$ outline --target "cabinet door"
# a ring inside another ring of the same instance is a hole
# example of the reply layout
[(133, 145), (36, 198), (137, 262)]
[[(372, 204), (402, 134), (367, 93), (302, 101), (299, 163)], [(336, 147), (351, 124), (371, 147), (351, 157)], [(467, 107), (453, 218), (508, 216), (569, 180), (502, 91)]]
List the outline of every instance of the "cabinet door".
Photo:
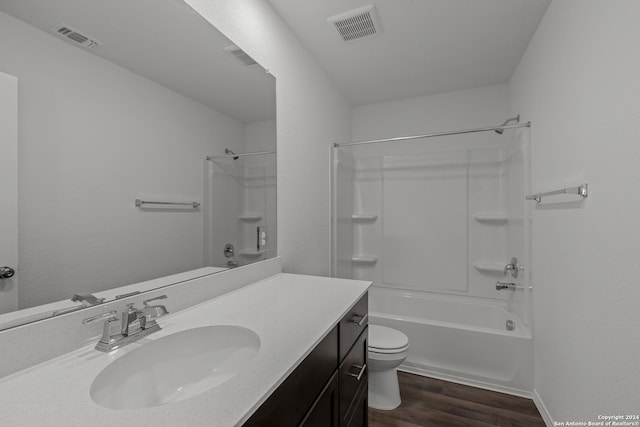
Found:
[(312, 407), (307, 416), (300, 425), (306, 427), (339, 427), (339, 414), (338, 410), (339, 398), (339, 388), (338, 373), (337, 370), (327, 385)]
[(334, 328), (272, 394), (245, 423), (245, 427), (256, 426), (275, 427), (293, 427), (298, 425), (322, 391), (329, 380), (336, 371), (337, 365), (338, 329)]
[(340, 377), (340, 416), (343, 426), (348, 425), (348, 420), (352, 418), (355, 409), (356, 401), (362, 389), (367, 389), (368, 379), (368, 375), (366, 363), (367, 351), (368, 328), (365, 328), (350, 351), (346, 356), (341, 364), (339, 369)]
[(355, 407), (350, 419), (346, 423), (346, 427), (366, 427), (368, 424), (368, 389), (366, 386), (361, 388), (355, 402)]

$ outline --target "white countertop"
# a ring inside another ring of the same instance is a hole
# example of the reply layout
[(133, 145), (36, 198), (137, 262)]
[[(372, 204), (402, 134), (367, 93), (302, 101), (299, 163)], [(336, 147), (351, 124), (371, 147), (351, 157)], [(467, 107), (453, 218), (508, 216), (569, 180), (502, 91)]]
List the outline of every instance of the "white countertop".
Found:
[[(238, 425), (245, 421), (336, 324), (368, 289), (370, 282), (288, 274), (278, 274), (190, 308), (158, 319), (162, 330), (108, 354), (98, 352), (90, 345), (0, 380), (0, 423), (3, 427), (66, 426), (229, 426)], [(186, 329), (217, 324), (237, 325), (252, 329), (261, 339), (260, 351), (246, 369), (222, 384), (202, 394), (186, 400), (153, 408), (134, 410), (114, 410), (100, 407), (91, 400), (89, 390), (93, 380), (101, 370), (114, 360), (149, 341)]]

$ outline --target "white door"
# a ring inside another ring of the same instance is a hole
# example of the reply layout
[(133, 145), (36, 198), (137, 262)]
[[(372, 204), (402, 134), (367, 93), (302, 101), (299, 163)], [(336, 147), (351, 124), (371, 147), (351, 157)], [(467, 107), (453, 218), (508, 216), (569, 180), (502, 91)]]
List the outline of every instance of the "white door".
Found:
[[(0, 275), (6, 271), (1, 267), (8, 267), (17, 271), (18, 259), (17, 178), (18, 121), (17, 78), (0, 72), (0, 225)], [(0, 314), (16, 310), (18, 306), (18, 279), (17, 274), (9, 278), (0, 278)]]

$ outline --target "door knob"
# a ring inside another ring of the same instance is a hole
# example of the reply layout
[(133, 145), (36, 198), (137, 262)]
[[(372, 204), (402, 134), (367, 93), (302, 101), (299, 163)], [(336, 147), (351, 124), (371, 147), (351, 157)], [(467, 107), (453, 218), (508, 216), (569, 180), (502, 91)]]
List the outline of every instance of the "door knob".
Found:
[(2, 266), (4, 267), (0, 267), (0, 279), (5, 279), (10, 278), (15, 275), (15, 270), (10, 267), (6, 266)]

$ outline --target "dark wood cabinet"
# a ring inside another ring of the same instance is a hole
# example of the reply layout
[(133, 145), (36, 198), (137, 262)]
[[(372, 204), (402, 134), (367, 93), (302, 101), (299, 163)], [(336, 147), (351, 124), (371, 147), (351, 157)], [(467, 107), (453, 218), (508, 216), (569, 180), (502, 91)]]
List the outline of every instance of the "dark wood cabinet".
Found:
[(340, 419), (338, 410), (339, 400), (339, 395), (340, 391), (338, 373), (335, 372), (328, 383), (300, 425), (304, 427), (340, 427)]
[(346, 355), (339, 368), (340, 390), (340, 418), (342, 426), (352, 426), (351, 420), (354, 418), (354, 412), (357, 411), (358, 399), (363, 390), (366, 392), (368, 383), (368, 375), (366, 363), (367, 359), (367, 341), (368, 335), (366, 327), (360, 335), (351, 349)]
[(244, 426), (271, 426), (286, 427), (290, 426), (319, 427), (363, 427), (367, 425), (367, 404), (368, 380), (366, 362), (367, 350), (368, 294), (365, 294), (328, 334), (246, 422)]

